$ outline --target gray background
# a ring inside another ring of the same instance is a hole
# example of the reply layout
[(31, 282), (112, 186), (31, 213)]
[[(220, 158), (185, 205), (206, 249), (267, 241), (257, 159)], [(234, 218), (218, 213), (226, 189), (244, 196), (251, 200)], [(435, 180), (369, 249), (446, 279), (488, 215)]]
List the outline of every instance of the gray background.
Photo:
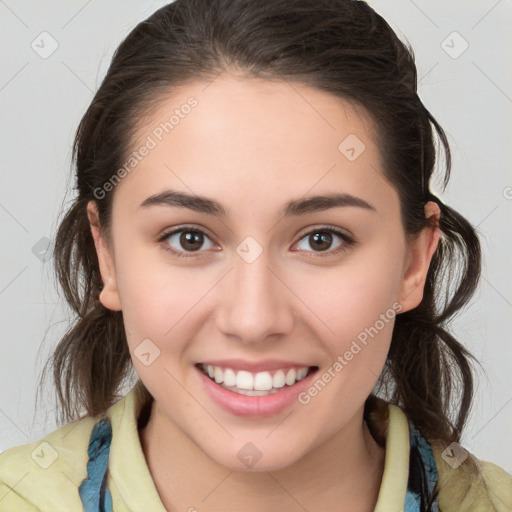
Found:
[[(0, 452), (11, 446), (36, 440), (55, 429), (52, 395), (46, 389), (45, 400), (35, 414), (36, 380), (46, 358), (65, 330), (69, 318), (65, 307), (56, 294), (51, 263), (51, 252), (44, 252), (49, 240), (53, 240), (64, 197), (69, 201), (71, 143), (76, 127), (106, 71), (115, 47), (135, 25), (167, 2), (131, 0), (48, 1), (0, 0), (0, 107), (1, 133), (0, 224), (1, 228), (0, 321), (1, 345), (0, 370)], [(448, 134), (453, 154), (453, 174), (449, 187), (440, 197), (470, 220), (481, 232), (485, 259), (482, 282), (470, 306), (452, 324), (457, 337), (481, 361), (486, 373), (479, 372), (475, 405), (462, 444), (484, 460), (490, 460), (512, 473), (512, 406), (511, 365), (512, 289), (509, 269), (512, 250), (510, 227), (512, 204), (511, 145), (512, 80), (510, 67), (512, 12), (512, 0), (442, 0), (370, 0), (371, 4), (401, 36), (411, 42), (417, 59), (420, 97)], [(48, 32), (59, 47), (45, 59), (31, 47), (33, 41), (40, 53), (51, 49), (52, 40), (41, 32)], [(467, 50), (458, 56), (467, 41)]]

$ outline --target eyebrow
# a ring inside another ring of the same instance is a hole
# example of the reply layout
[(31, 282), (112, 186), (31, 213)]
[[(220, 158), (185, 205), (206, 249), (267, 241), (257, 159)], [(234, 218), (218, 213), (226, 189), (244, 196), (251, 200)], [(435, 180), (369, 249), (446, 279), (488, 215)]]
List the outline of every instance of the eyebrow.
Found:
[[(376, 212), (376, 208), (361, 198), (345, 193), (332, 193), (334, 194), (312, 196), (289, 201), (280, 212), (280, 216), (284, 217), (297, 216), (329, 209), (337, 207), (357, 207)], [(160, 193), (155, 194), (145, 199), (138, 208), (143, 209), (155, 206), (180, 207), (222, 218), (228, 216), (229, 212), (222, 204), (210, 198), (171, 190), (166, 190)]]

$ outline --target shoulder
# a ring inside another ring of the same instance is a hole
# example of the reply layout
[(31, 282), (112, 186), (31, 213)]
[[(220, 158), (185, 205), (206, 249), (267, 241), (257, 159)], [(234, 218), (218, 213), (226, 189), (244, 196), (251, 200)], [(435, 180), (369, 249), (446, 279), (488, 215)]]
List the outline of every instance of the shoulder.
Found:
[(43, 511), (78, 510), (82, 508), (78, 492), (78, 487), (87, 474), (86, 468), (88, 459), (87, 451), (91, 430), (98, 419), (87, 417), (61, 427), (39, 440), (26, 444), (13, 447), (0, 454), (0, 512), (15, 511), (28, 511), (39, 510)]
[[(439, 510), (443, 512), (512, 512), (512, 476), (496, 464), (478, 459), (475, 455), (457, 443), (448, 444), (437, 440), (428, 439), (437, 472), (437, 482)], [(389, 441), (397, 441), (398, 436), (403, 441), (407, 431), (407, 417), (400, 407), (386, 402), (387, 407), (379, 414), (380, 422), (376, 421), (374, 415), (372, 424), (373, 432), (380, 438), (386, 439), (386, 448)], [(378, 410), (374, 408), (373, 415), (377, 414)]]
[(461, 512), (477, 512), (490, 510), (508, 512), (512, 511), (512, 477), (502, 468), (493, 463), (481, 460), (458, 444), (453, 442), (448, 448), (437, 442), (431, 442), (432, 449), (438, 471), (439, 503), (440, 510), (445, 510)]

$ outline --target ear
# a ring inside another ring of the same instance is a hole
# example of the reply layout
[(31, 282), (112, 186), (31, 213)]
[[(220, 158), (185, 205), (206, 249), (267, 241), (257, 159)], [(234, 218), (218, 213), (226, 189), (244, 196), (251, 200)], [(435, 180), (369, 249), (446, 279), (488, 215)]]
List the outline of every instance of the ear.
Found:
[(438, 245), (441, 233), (439, 226), (439, 221), (441, 213), (438, 204), (432, 201), (428, 201), (425, 206), (425, 216), (429, 221), (429, 225), (420, 232), (416, 239), (410, 242), (407, 249), (407, 256), (404, 268), (404, 273), (401, 290), (400, 301), (402, 308), (401, 313), (413, 309), (419, 305), (423, 298), (424, 286), (432, 257)]
[(92, 234), (95, 244), (99, 265), (101, 275), (104, 286), (99, 296), (100, 302), (108, 309), (118, 311), (122, 310), (120, 298), (117, 287), (115, 272), (114, 260), (100, 224), (96, 202), (92, 199), (87, 205), (87, 212)]

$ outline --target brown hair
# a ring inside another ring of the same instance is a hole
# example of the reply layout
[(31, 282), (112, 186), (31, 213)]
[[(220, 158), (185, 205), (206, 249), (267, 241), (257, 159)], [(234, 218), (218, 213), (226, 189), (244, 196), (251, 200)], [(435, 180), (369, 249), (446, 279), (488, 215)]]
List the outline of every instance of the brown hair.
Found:
[[(425, 435), (448, 443), (459, 441), (473, 398), (472, 355), (447, 331), (447, 323), (470, 300), (480, 277), (481, 250), (476, 231), (466, 219), (431, 193), (430, 184), (437, 158), (435, 132), (445, 151), (444, 188), (449, 180), (451, 164), (450, 151), (444, 131), (418, 98), (416, 70), (413, 51), (401, 42), (385, 20), (363, 1), (347, 0), (178, 0), (163, 7), (135, 27), (116, 50), (106, 75), (78, 127), (73, 147), (77, 195), (58, 228), (53, 259), (59, 283), (77, 318), (47, 363), (52, 368), (63, 420), (78, 419), (82, 407), (91, 417), (102, 413), (117, 400), (120, 388), (133, 369), (124, 329), (122, 312), (106, 310), (97, 299), (103, 284), (86, 211), (87, 202), (96, 200), (102, 227), (109, 233), (113, 191), (98, 199), (95, 195), (125, 160), (138, 128), (149, 113), (178, 86), (197, 80), (212, 79), (228, 67), (242, 71), (246, 77), (296, 81), (365, 107), (377, 125), (376, 141), (381, 153), (386, 177), (399, 193), (404, 230), (409, 240), (429, 225), (424, 213), (424, 204), (431, 199), (441, 207), (441, 240), (430, 264), (421, 305), (396, 317), (391, 346), (377, 392), (369, 396), (366, 406), (377, 403), (377, 394), (398, 405)], [(150, 401), (151, 397), (139, 381), (140, 392)]]

